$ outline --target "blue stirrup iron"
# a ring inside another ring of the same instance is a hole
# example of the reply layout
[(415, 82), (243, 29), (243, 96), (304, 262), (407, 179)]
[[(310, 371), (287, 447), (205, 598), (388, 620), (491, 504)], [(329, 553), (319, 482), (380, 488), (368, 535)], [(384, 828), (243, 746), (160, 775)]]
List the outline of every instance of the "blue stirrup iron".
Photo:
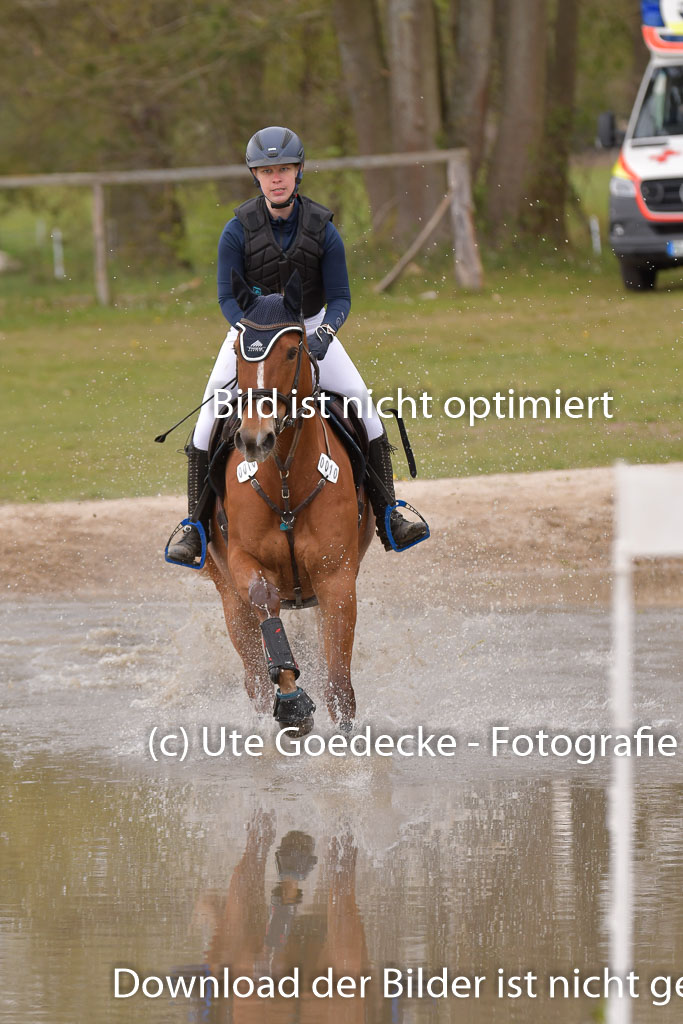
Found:
[[(385, 527), (388, 539), (393, 549), (398, 552), (406, 551), (413, 546), (429, 538), (430, 534), (429, 525), (421, 514), (412, 506), (403, 500), (397, 499), (394, 505), (387, 505), (385, 512)], [(391, 529), (391, 512), (399, 507), (404, 507), (417, 516), (426, 527), (426, 531), (424, 535), (409, 543), (401, 547), (396, 544)]]
[[(188, 518), (184, 518), (174, 530), (167, 542), (164, 553), (165, 561), (171, 564), (197, 570), (201, 570), (204, 566), (206, 558), (207, 548), (207, 542), (205, 529), (201, 522)], [(168, 553), (170, 546), (178, 532), (183, 529), (185, 525), (190, 525), (194, 527), (198, 530), (201, 542), (201, 552), (200, 559), (198, 564), (184, 562), (171, 558)]]

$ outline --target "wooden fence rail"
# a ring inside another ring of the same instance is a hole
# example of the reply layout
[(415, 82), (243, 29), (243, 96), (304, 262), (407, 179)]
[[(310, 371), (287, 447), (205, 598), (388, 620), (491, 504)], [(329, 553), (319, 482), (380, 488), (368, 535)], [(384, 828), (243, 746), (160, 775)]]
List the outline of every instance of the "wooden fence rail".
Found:
[[(306, 161), (307, 173), (340, 170), (358, 170), (443, 163), (447, 165), (449, 188), (456, 280), (464, 287), (475, 289), (482, 287), (483, 276), (473, 224), (468, 150), (453, 149), (418, 152), (356, 156)], [(190, 182), (244, 178), (244, 164), (234, 165), (177, 168), (173, 169), (94, 172), (73, 172), (11, 176), (0, 176), (0, 189), (14, 189), (56, 186), (91, 187), (93, 192), (92, 214), (94, 249), (95, 284), (98, 301), (105, 306), (111, 302), (107, 268), (104, 186)]]

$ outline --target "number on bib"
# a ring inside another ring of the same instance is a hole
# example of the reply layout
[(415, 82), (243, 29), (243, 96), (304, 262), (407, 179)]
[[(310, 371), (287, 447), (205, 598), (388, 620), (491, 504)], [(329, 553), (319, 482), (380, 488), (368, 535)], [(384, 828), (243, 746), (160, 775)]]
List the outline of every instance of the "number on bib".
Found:
[(245, 460), (238, 465), (237, 470), (237, 478), (240, 483), (248, 481), (257, 472), (258, 466), (258, 461), (249, 462)]
[(318, 465), (318, 470), (324, 478), (333, 483), (337, 481), (339, 474), (339, 468), (337, 464), (324, 453), (321, 453)]

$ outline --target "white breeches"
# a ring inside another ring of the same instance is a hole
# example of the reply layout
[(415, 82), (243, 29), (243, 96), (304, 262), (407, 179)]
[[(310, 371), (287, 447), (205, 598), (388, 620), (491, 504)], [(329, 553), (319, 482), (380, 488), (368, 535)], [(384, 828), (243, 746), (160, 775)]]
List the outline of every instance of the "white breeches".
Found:
[[(362, 416), (370, 442), (383, 434), (383, 425), (369, 396), (365, 383), (337, 337), (331, 343), (324, 358), (319, 364), (321, 387), (338, 392), (345, 396), (360, 399)], [(215, 390), (221, 389), (237, 375), (234, 343), (239, 333), (231, 327), (220, 350), (205, 390), (204, 399), (210, 399), (201, 409), (194, 432), (193, 441), (197, 448), (207, 451), (214, 418), (214, 408), (213, 395)], [(322, 321), (324, 310), (317, 315), (304, 321), (308, 335), (312, 334)], [(234, 386), (232, 393), (234, 398), (236, 390)]]

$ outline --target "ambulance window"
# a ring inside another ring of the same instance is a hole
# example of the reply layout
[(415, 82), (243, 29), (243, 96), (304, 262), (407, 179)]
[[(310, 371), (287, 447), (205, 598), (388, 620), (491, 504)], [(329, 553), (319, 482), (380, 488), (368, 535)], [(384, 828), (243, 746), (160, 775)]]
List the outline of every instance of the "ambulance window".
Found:
[(654, 68), (637, 120), (633, 138), (657, 137), (683, 134), (683, 66), (677, 66)]

